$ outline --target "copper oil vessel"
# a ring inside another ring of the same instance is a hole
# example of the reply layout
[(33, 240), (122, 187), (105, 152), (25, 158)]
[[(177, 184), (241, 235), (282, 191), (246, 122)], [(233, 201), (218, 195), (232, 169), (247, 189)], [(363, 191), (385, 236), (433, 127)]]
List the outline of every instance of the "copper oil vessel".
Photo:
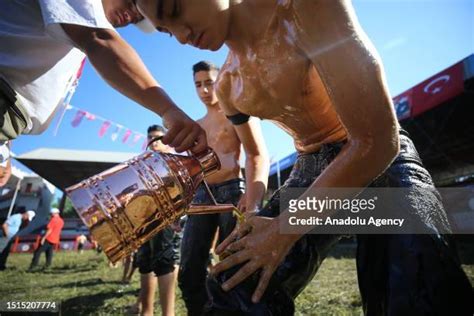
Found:
[[(92, 236), (103, 249), (111, 262), (116, 262), (125, 257), (138, 248), (155, 234), (185, 214), (205, 214), (234, 211), (238, 210), (231, 204), (217, 204), (203, 178), (220, 169), (220, 162), (214, 151), (210, 148), (203, 153), (188, 156), (148, 151), (127, 161), (102, 172), (66, 189), (67, 193), (80, 217), (89, 229)], [(191, 202), (199, 185), (204, 182), (215, 205), (193, 205)]]

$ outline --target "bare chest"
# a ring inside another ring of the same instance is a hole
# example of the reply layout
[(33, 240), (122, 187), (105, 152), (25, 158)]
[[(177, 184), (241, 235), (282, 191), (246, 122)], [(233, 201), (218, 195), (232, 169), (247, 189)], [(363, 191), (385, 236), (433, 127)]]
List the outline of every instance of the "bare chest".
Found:
[(223, 115), (219, 119), (211, 118), (206, 117), (200, 120), (200, 124), (206, 132), (209, 146), (218, 152), (222, 153), (226, 153), (238, 150), (240, 147), (240, 143), (237, 135), (234, 129), (229, 120)]
[(281, 111), (290, 111), (302, 105), (302, 98), (307, 94), (308, 82), (308, 76), (313, 67), (311, 63), (299, 50), (289, 29), (285, 27), (284, 22), (275, 21), (268, 31), (258, 43), (246, 47), (239, 52), (231, 51), (220, 73), (217, 84), (217, 91), (220, 99), (241, 112), (264, 118), (271, 119), (281, 115)]

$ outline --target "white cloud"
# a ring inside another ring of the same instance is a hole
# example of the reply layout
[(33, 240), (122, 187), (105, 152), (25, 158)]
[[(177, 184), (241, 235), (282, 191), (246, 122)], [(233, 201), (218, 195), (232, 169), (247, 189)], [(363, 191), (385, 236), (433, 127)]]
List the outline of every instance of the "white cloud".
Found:
[(407, 41), (405, 37), (400, 36), (400, 37), (393, 38), (383, 45), (383, 49), (387, 51), (392, 50), (399, 47), (404, 45)]

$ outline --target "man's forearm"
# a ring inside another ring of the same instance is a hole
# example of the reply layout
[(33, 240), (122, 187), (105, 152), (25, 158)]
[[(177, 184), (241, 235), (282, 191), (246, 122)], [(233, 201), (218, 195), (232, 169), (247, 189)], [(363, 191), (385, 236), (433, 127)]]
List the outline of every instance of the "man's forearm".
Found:
[(47, 229), (47, 230), (42, 238), (45, 239), (51, 234), (52, 230), (51, 229)]
[(8, 235), (8, 226), (5, 224), (3, 224), (2, 227), (2, 231), (5, 237)]
[(113, 87), (123, 94), (161, 116), (169, 109), (176, 106), (166, 93), (153, 78), (134, 49), (117, 34), (110, 33), (106, 33), (103, 38), (97, 38), (83, 48), (90, 61), (103, 78)]

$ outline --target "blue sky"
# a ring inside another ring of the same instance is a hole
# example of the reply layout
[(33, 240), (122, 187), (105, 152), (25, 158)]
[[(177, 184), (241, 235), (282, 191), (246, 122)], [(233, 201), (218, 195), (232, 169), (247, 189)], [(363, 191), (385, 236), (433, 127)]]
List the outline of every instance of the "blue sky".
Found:
[[(392, 97), (399, 94), (441, 70), (448, 67), (474, 52), (474, 0), (353, 0), (360, 21), (382, 57)], [(217, 52), (201, 51), (193, 47), (180, 45), (175, 39), (162, 34), (144, 35), (133, 26), (120, 30), (121, 35), (135, 48), (155, 77), (179, 106), (195, 120), (205, 115), (205, 109), (198, 99), (193, 85), (191, 68), (194, 63), (201, 60), (208, 60), (221, 65), (227, 53), (227, 47)], [(125, 126), (135, 131), (144, 133), (149, 125), (162, 122), (158, 116), (136, 104), (109, 87), (97, 74), (88, 62), (78, 88), (71, 102), (72, 105)], [(139, 152), (141, 145), (122, 144), (120, 136), (114, 143), (110, 137), (112, 127), (104, 137), (98, 138), (98, 132), (102, 122), (98, 120), (92, 121), (83, 120), (79, 127), (74, 128), (70, 125), (76, 111), (69, 110), (65, 115), (57, 135), (53, 134), (58, 118), (54, 120), (49, 129), (42, 136), (23, 136), (13, 143), (13, 152), (18, 155), (41, 147), (112, 151)], [(262, 122), (263, 132), (266, 139), (270, 155), (274, 159), (281, 159), (295, 150), (291, 138), (268, 122)], [(15, 162), (15, 166), (25, 170), (19, 163)]]

